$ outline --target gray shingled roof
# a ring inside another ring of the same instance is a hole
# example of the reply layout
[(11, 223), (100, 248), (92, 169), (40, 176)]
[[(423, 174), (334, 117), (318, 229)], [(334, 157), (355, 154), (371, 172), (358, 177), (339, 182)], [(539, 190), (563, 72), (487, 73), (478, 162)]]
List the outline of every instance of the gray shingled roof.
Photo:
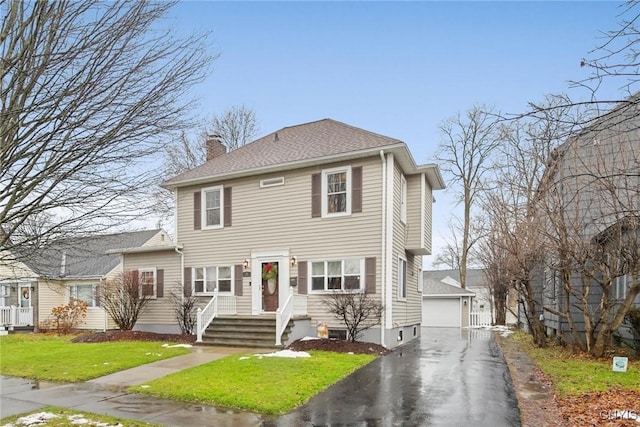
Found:
[[(455, 294), (476, 295), (472, 291), (448, 284), (443, 282), (447, 277), (452, 279), (459, 283), (460, 279), (459, 270), (429, 270), (423, 271), (423, 294), (430, 294), (440, 295), (451, 294)], [(467, 288), (473, 287), (473, 288), (485, 286), (486, 281), (484, 269), (467, 269)]]
[[(82, 237), (56, 242), (28, 259), (20, 259), (40, 276), (54, 278), (71, 277), (75, 278), (104, 276), (117, 266), (120, 261), (120, 256), (116, 254), (107, 255), (105, 251), (126, 247), (140, 247), (162, 230), (157, 229), (132, 232), (126, 232), (114, 234)], [(62, 272), (63, 253), (65, 260), (64, 274)]]
[(446, 296), (450, 295), (453, 296), (475, 296), (475, 293), (467, 289), (463, 289), (459, 287), (447, 284), (440, 281), (429, 280), (424, 282), (423, 287), (423, 295), (426, 296), (439, 296), (437, 295)]
[(196, 168), (179, 175), (165, 182), (163, 186), (172, 187), (178, 184), (205, 178), (245, 171), (258, 170), (272, 166), (287, 164), (292, 164), (367, 150), (403, 144), (400, 140), (377, 134), (330, 119), (324, 119), (317, 121), (283, 128), (235, 150), (215, 158)]

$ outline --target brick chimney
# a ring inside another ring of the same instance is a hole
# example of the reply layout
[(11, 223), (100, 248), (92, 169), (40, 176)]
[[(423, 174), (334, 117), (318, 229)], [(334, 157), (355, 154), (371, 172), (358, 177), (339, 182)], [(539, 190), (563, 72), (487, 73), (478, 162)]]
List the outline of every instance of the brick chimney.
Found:
[(219, 135), (215, 134), (212, 135), (208, 135), (207, 139), (205, 143), (206, 159), (208, 161), (216, 157), (218, 157), (227, 153), (227, 149), (223, 144)]

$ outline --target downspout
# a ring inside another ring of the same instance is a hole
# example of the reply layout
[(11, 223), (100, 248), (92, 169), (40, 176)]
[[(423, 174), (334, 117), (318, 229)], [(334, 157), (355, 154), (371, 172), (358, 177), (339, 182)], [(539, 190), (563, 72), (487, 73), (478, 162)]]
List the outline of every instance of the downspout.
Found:
[(178, 253), (181, 257), (181, 266), (180, 271), (182, 290), (180, 293), (181, 297), (181, 304), (184, 304), (184, 296), (185, 298), (184, 291), (185, 284), (184, 281), (184, 254), (178, 246), (176, 245), (174, 249), (176, 253)]
[[(386, 221), (385, 217), (386, 213), (386, 158), (383, 150), (380, 150), (380, 156), (382, 163), (382, 210), (381, 214), (382, 225), (381, 230), (382, 234), (381, 245), (381, 301), (384, 303), (386, 278), (385, 276), (386, 268), (385, 264), (386, 260)], [(385, 346), (385, 327), (386, 323), (385, 321), (386, 317), (384, 311), (381, 317), (380, 332), (381, 330), (380, 342), (382, 346)]]

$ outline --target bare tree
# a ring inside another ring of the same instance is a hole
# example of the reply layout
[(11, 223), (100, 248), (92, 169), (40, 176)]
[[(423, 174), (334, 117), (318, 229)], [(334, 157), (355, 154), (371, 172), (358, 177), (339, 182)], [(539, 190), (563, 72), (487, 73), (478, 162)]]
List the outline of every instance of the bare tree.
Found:
[(183, 334), (194, 334), (197, 321), (196, 317), (198, 298), (193, 293), (190, 286), (186, 287), (182, 286), (182, 291), (178, 293), (171, 291), (170, 296), (177, 322)]
[[(0, 66), (0, 223), (4, 231), (0, 237), (0, 245), (7, 249), (35, 248), (44, 240), (58, 240), (72, 233), (100, 231), (123, 223), (144, 212), (147, 204), (140, 202), (140, 192), (157, 180), (153, 159), (164, 146), (169, 135), (190, 125), (188, 90), (205, 76), (212, 57), (205, 49), (205, 36), (178, 37), (157, 25), (174, 3), (168, 2), (102, 2), (94, 0), (39, 2), (8, 0), (0, 4), (1, 25), (0, 34), (1, 61)], [(33, 217), (47, 215), (47, 223), (34, 234), (28, 229)]]
[(145, 283), (144, 278), (140, 277), (138, 271), (127, 271), (122, 273), (115, 279), (107, 282), (99, 286), (96, 292), (95, 298), (97, 303), (103, 308), (121, 330), (132, 330), (151, 299), (153, 295), (153, 284)]
[(380, 323), (383, 309), (383, 305), (378, 301), (369, 297), (366, 293), (355, 290), (347, 290), (343, 292), (335, 292), (327, 296), (323, 299), (323, 303), (329, 312), (333, 314), (335, 318), (343, 322), (347, 329), (348, 339), (355, 343), (360, 337), (362, 332)]
[(208, 135), (215, 135), (219, 137), (221, 141), (228, 151), (234, 150), (248, 143), (256, 136), (259, 131), (259, 126), (254, 111), (241, 104), (240, 106), (233, 106), (218, 115), (214, 116), (210, 129), (206, 130)]
[[(211, 128), (203, 129), (194, 137), (189, 137), (183, 132), (180, 137), (174, 140), (165, 148), (162, 174), (159, 180), (160, 184), (164, 180), (174, 177), (203, 164), (207, 161), (207, 151), (206, 146), (207, 140), (213, 136), (219, 139), (229, 152), (249, 143), (257, 134), (259, 130), (258, 124), (254, 111), (242, 105), (243, 106), (233, 106), (222, 113), (213, 117)], [(170, 191), (158, 186), (153, 196), (155, 200), (154, 211), (169, 221), (173, 218), (174, 210), (174, 200)]]
[(495, 115), (485, 106), (475, 106), (463, 116), (458, 115), (444, 121), (440, 127), (443, 138), (438, 150), (436, 157), (440, 163), (442, 170), (450, 176), (456, 183), (459, 189), (457, 194), (458, 202), (463, 204), (464, 212), (462, 222), (462, 241), (460, 249), (460, 281), (462, 288), (466, 288), (466, 271), (470, 251), (477, 240), (477, 236), (472, 235), (471, 221), (472, 211), (478, 195), (483, 189), (483, 180), (490, 169), (491, 156), (497, 145), (497, 140), (495, 136), (496, 124)]

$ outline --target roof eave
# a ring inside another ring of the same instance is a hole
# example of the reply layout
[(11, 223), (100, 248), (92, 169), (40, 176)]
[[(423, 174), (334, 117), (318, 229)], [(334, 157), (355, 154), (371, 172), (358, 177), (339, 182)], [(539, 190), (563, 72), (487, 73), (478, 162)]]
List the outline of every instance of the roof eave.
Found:
[(241, 170), (232, 172), (212, 175), (174, 182), (169, 182), (161, 184), (164, 189), (174, 190), (177, 188), (237, 178), (297, 169), (312, 166), (365, 157), (376, 155), (381, 151), (395, 151), (399, 148), (406, 147), (404, 143), (398, 143), (392, 145), (382, 146), (368, 149), (309, 159), (272, 165), (250, 169)]
[(129, 248), (122, 248), (112, 249), (105, 252), (108, 254), (122, 254), (145, 253), (158, 252), (162, 251), (175, 250), (180, 250), (184, 247), (181, 245), (152, 245), (150, 246), (137, 247)]

